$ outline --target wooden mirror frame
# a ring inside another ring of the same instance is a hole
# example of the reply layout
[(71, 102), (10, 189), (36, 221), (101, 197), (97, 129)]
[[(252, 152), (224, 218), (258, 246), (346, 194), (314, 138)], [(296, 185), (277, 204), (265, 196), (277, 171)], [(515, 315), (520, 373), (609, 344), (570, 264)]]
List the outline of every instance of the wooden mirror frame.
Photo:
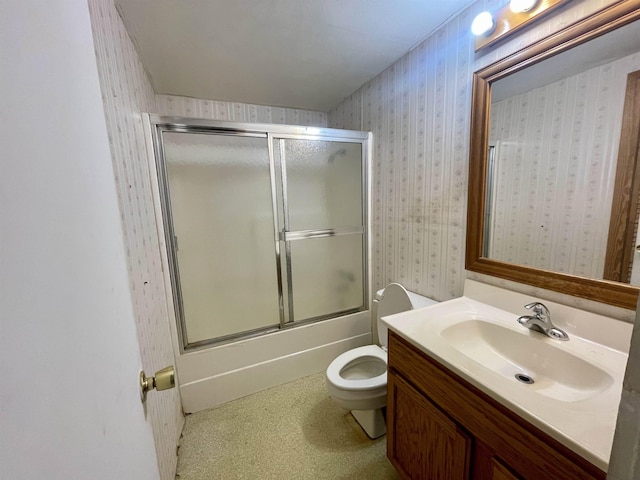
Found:
[(640, 15), (640, 0), (621, 0), (573, 24), (474, 73), (472, 89), (468, 205), (465, 269), (472, 271), (509, 280), (629, 309), (636, 309), (640, 288), (621, 283), (595, 279), (503, 262), (483, 257), (484, 225), (488, 140), (491, 98), (491, 83), (510, 74), (639, 19)]

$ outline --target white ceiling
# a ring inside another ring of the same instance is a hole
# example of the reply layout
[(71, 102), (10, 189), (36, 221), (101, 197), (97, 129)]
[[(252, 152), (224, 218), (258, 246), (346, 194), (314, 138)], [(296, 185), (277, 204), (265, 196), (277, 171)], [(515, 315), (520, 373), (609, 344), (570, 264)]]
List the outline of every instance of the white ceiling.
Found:
[(209, 99), (327, 111), (396, 61), (453, 15), (475, 0), (124, 0), (116, 0), (117, 8), (149, 74), (156, 93), (179, 95)]

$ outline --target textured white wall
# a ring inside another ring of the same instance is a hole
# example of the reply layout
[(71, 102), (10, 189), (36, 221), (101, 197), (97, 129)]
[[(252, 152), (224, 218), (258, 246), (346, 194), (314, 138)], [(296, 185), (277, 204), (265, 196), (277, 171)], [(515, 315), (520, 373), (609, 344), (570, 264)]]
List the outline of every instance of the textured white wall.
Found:
[(626, 369), (615, 434), (607, 478), (611, 480), (624, 480), (640, 478), (640, 302), (639, 300), (631, 341), (628, 364)]
[[(152, 198), (142, 119), (142, 113), (155, 111), (155, 96), (142, 65), (118, 14), (111, 0), (89, 0), (89, 6), (95, 43), (95, 50), (104, 106), (124, 236), (131, 294), (133, 300), (138, 339), (141, 351), (143, 368), (149, 376), (161, 368), (175, 363), (169, 325), (170, 316), (167, 306), (155, 215)], [(182, 413), (179, 391), (175, 389), (159, 392), (151, 392), (147, 397), (147, 413), (153, 428), (161, 479), (168, 480), (174, 479), (177, 460), (176, 449), (184, 421)]]
[(86, 0), (50, 1), (45, 9), (40, 1), (2, 2), (0, 6), (0, 66), (2, 171), (0, 178), (0, 360), (3, 370), (0, 385), (0, 477), (18, 480), (49, 479), (158, 479), (158, 471), (151, 427), (145, 420), (137, 383), (141, 362), (126, 266), (126, 256), (100, 91)]

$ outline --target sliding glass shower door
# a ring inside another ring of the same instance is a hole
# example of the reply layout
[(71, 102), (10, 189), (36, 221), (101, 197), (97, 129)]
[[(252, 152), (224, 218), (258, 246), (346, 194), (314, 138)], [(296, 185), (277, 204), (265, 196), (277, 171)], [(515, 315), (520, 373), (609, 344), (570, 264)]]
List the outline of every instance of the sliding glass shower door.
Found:
[(277, 280), (274, 251), (274, 227), (267, 137), (206, 133), (165, 132), (162, 136), (173, 233), (175, 264), (175, 276), (174, 287), (179, 289), (178, 301), (188, 344), (195, 344), (216, 338), (223, 338), (241, 332), (249, 332), (280, 324)]
[(364, 177), (362, 144), (341, 141), (274, 137), (273, 142), (275, 163), (281, 179), (278, 195), (282, 208), (279, 212), (280, 239), (284, 248), (283, 264), (287, 271), (286, 322), (298, 322), (361, 309), (364, 304), (364, 224), (363, 181)]
[(185, 349), (231, 341), (367, 309), (366, 150), (367, 134), (326, 129), (312, 136), (296, 132), (300, 128), (279, 126), (272, 131), (245, 125), (242, 130), (216, 127), (220, 122), (194, 126), (157, 121), (154, 132), (158, 177), (173, 296), (182, 344)]

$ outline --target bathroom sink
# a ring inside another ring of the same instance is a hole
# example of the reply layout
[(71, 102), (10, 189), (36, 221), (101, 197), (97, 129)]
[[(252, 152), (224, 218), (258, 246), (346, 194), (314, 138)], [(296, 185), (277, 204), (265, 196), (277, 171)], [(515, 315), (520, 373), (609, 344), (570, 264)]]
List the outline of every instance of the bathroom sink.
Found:
[[(516, 321), (524, 312), (524, 305), (532, 301), (531, 297), (513, 293), (517, 302), (505, 301), (510, 312), (465, 296), (432, 306), (381, 318), (388, 328), (408, 341), (432, 358), (497, 401), (606, 471), (608, 463), (622, 388), (622, 383), (628, 355), (622, 346), (630, 340), (631, 324), (621, 326), (615, 320), (549, 302), (552, 317), (558, 327), (567, 330), (569, 341), (560, 341), (524, 327)], [(497, 288), (499, 294), (493, 298), (502, 298), (511, 294)]]
[(522, 332), (479, 318), (461, 321), (446, 327), (439, 332), (440, 336), (461, 353), (471, 359), (512, 381), (523, 383), (532, 392), (567, 402), (578, 401), (598, 394), (613, 384), (613, 377), (592, 363), (569, 353), (564, 350), (561, 344), (555, 345), (551, 342), (541, 341), (541, 334), (520, 328)]

